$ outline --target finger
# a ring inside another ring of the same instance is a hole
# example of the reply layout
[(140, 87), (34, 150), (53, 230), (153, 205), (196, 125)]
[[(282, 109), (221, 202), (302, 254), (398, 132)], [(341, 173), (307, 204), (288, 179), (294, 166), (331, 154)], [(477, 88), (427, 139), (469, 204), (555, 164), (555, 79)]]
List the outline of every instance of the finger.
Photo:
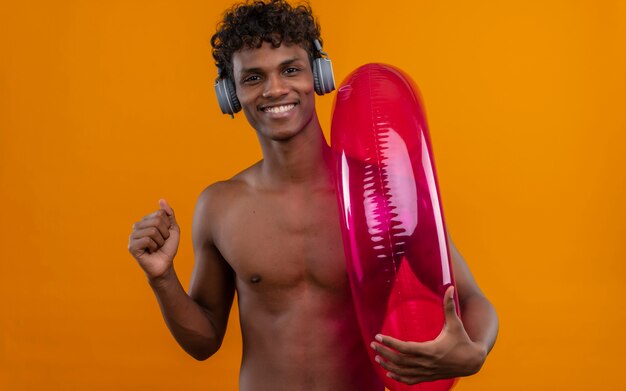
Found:
[(372, 342), (370, 346), (382, 357), (386, 360), (390, 362), (394, 363), (398, 365), (406, 365), (405, 358), (403, 354), (389, 348), (383, 345)]
[(175, 214), (172, 208), (167, 202), (165, 199), (161, 199), (160, 198), (159, 203), (160, 208), (166, 212), (168, 216), (173, 217), (175, 217)]
[(170, 219), (163, 210), (159, 210), (156, 214), (152, 214), (145, 218), (139, 222), (133, 225), (133, 232), (152, 227), (156, 227), (160, 232), (165, 239), (169, 238), (170, 233), (169, 228), (171, 225)]
[(444, 329), (448, 329), (452, 327), (456, 326), (460, 324), (460, 319), (457, 314), (456, 308), (456, 304), (454, 298), (454, 293), (455, 287), (451, 285), (446, 291), (444, 295), (444, 310), (445, 322)]
[(133, 238), (138, 239), (146, 236), (152, 238), (157, 244), (159, 248), (165, 243), (165, 239), (160, 231), (157, 227), (150, 227), (135, 231), (132, 235)]
[(165, 210), (161, 209), (157, 209), (157, 210), (145, 216), (144, 217), (142, 220), (149, 219), (156, 217), (161, 217), (163, 218), (168, 217), (167, 213)]
[(445, 310), (447, 315), (450, 315), (452, 313), (456, 314), (456, 304), (454, 298), (454, 293), (455, 287), (452, 285), (447, 288), (447, 289), (444, 295), (445, 299)]
[(145, 237), (139, 240), (143, 240), (145, 239), (146, 244), (144, 248), (145, 248), (148, 253), (153, 253), (157, 251), (158, 249), (159, 248), (157, 243), (150, 237)]
[[(411, 342), (411, 344), (415, 344), (417, 347), (409, 349), (413, 352), (409, 354), (400, 353), (383, 345), (373, 342), (371, 346), (379, 355), (387, 361), (400, 367), (409, 368), (413, 370), (417, 368), (423, 368), (421, 369), (429, 368), (432, 361), (432, 354), (429, 342), (423, 343), (417, 343)], [(428, 348), (428, 349), (422, 347), (424, 346)]]
[(159, 199), (159, 204), (162, 210), (164, 210), (170, 218), (171, 224), (177, 229), (178, 229), (178, 225), (176, 219), (175, 214), (173, 210), (170, 205), (169, 205), (165, 199)]
[(404, 341), (388, 336), (379, 334), (374, 338), (382, 344), (398, 352), (409, 355), (414, 356), (422, 356), (427, 355), (426, 349), (429, 345), (429, 341), (425, 342), (408, 342)]
[(131, 239), (129, 246), (129, 250), (134, 256), (138, 257), (142, 255), (146, 252), (151, 253), (157, 251), (157, 243), (149, 237), (145, 236), (138, 239)]
[(399, 352), (403, 353), (407, 353), (407, 347), (406, 342), (389, 336), (385, 336), (378, 333), (375, 338), (378, 342)]
[(391, 361), (387, 361), (380, 355), (375, 356), (375, 361), (388, 371), (392, 372), (399, 375), (408, 376), (414, 376), (421, 371), (421, 367), (409, 367), (397, 364)]

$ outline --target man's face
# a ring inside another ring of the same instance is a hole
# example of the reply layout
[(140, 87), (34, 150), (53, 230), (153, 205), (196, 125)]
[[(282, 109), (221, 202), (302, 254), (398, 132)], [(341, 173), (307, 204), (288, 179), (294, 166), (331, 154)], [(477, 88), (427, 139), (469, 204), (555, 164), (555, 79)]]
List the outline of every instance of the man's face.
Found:
[(275, 140), (287, 140), (297, 134), (309, 124), (314, 117), (315, 111), (314, 82), (308, 55), (306, 51), (298, 45), (287, 45), (283, 44), (277, 48), (273, 48), (270, 43), (264, 42), (260, 48), (246, 49), (233, 53), (233, 71), (238, 99), (247, 118), (252, 127), (256, 129), (260, 136)]

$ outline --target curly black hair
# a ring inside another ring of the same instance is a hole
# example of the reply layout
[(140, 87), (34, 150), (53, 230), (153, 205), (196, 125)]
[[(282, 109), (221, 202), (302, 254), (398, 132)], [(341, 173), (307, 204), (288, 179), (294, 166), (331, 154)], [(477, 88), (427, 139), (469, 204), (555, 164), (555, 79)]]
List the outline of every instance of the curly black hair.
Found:
[(211, 37), (212, 54), (218, 68), (220, 78), (233, 77), (232, 54), (243, 48), (259, 48), (265, 42), (271, 43), (274, 48), (278, 47), (284, 42), (288, 44), (297, 44), (307, 50), (310, 60), (321, 56), (314, 48), (313, 40), (317, 39), (321, 42), (319, 24), (313, 16), (311, 6), (305, 3), (294, 7), (284, 0), (249, 0), (243, 3), (236, 4), (225, 12), (223, 19), (218, 25), (217, 32)]

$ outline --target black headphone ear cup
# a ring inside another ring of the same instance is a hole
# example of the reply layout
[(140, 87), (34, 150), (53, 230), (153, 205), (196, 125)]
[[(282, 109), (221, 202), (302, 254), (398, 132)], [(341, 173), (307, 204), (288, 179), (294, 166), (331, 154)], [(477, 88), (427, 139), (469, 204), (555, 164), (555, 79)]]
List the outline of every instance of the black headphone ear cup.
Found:
[(324, 94), (319, 78), (319, 72), (318, 68), (320, 64), (319, 63), (319, 59), (315, 59), (313, 62), (313, 73), (314, 87), (315, 91), (318, 95), (322, 95)]
[(335, 84), (334, 75), (332, 67), (332, 63), (330, 59), (320, 57), (314, 60), (313, 70), (314, 84), (315, 90), (318, 95), (323, 95), (332, 91), (335, 89)]
[(239, 101), (236, 95), (236, 91), (233, 83), (231, 79), (226, 78), (224, 79), (218, 79), (214, 85), (218, 103), (223, 114), (228, 114), (232, 116), (235, 113), (241, 110), (241, 106)]
[(233, 112), (236, 113), (240, 111), (241, 109), (241, 105), (236, 94), (236, 90), (233, 82), (229, 77), (227, 80), (226, 78), (227, 86), (227, 91), (229, 92), (229, 96), (230, 100), (232, 103)]

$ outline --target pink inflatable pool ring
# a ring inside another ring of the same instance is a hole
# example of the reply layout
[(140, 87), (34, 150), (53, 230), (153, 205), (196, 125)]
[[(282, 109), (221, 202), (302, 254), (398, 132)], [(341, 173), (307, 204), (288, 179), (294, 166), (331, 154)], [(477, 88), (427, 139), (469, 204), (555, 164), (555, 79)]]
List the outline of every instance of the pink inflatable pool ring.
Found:
[[(359, 68), (347, 77), (338, 90), (332, 119), (331, 146), (337, 157), (337, 190), (347, 267), (356, 310), (364, 342), (368, 346), (378, 333), (406, 341), (424, 341), (436, 338), (444, 325), (443, 298), (446, 288), (454, 283), (449, 257), (448, 245), (431, 146), (423, 107), (418, 90), (409, 77), (396, 68), (380, 64), (369, 64)], [(373, 365), (389, 390), (448, 390), (454, 385), (454, 379), (431, 382), (410, 386), (388, 378), (384, 369), (374, 361), (374, 352), (368, 348)]]

